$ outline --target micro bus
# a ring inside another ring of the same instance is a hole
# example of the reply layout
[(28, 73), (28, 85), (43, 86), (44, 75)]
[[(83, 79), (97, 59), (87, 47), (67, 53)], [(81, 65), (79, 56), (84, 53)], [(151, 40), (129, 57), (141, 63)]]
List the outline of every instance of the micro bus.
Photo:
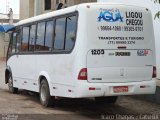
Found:
[(155, 49), (154, 36), (151, 11), (147, 8), (120, 4), (86, 3), (82, 4), (55, 11), (45, 14), (23, 20), (17, 23), (12, 33), (8, 50), (5, 74), (5, 82), (9, 87), (9, 91), (12, 93), (17, 93), (19, 88), (39, 93), (41, 104), (46, 107), (52, 105), (57, 97), (78, 98), (95, 98), (96, 101), (102, 103), (115, 103), (118, 97), (122, 95), (154, 94), (156, 87)]

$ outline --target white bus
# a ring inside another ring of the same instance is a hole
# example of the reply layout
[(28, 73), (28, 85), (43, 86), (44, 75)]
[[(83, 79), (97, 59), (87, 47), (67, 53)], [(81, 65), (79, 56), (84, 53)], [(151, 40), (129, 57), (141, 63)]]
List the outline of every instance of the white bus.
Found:
[(101, 102), (115, 103), (118, 96), (123, 95), (148, 94), (154, 94), (156, 87), (155, 46), (151, 12), (147, 8), (120, 4), (86, 3), (56, 11), (24, 20), (17, 23), (16, 27), (12, 34), (8, 50), (7, 61), (5, 75), (5, 82), (8, 83), (10, 92), (17, 93), (18, 89), (23, 89), (38, 92), (40, 95), (41, 104), (46, 107), (54, 103), (56, 97), (79, 98), (83, 98), (94, 97), (96, 101)]

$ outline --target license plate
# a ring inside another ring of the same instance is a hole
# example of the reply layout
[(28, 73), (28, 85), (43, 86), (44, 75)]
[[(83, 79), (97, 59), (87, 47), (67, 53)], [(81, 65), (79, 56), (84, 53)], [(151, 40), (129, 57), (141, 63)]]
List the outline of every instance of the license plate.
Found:
[(128, 86), (116, 86), (114, 87), (113, 88), (113, 92), (116, 93), (121, 93), (128, 92)]
[(117, 52), (116, 51), (115, 56), (131, 56), (131, 53), (129, 52)]

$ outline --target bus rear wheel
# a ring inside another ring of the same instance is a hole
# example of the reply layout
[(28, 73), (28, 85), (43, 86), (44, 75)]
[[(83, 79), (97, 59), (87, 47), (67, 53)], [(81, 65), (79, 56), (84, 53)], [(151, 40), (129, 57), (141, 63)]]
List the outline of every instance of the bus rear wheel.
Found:
[(18, 88), (13, 87), (13, 81), (11, 73), (9, 73), (8, 78), (8, 84), (9, 92), (14, 93), (18, 93)]
[(54, 106), (54, 104), (55, 98), (50, 96), (50, 92), (48, 83), (46, 79), (44, 79), (41, 81), (40, 88), (40, 101), (43, 106), (46, 107)]
[(118, 98), (117, 96), (109, 96), (105, 97), (96, 97), (95, 100), (97, 103), (104, 104), (115, 104)]

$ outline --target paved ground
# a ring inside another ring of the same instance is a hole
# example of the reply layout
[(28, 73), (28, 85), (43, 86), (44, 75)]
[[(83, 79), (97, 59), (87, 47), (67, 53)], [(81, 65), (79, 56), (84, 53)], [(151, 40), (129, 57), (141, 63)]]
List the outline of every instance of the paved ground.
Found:
[[(65, 99), (57, 101), (56, 106), (53, 108), (44, 108), (40, 105), (39, 100), (39, 96), (36, 94), (24, 91), (22, 91), (18, 94), (11, 94), (9, 93), (6, 85), (4, 85), (4, 68), (4, 64), (1, 63), (0, 66), (0, 98), (0, 120), (51, 120), (55, 119), (56, 120), (76, 120), (88, 120), (95, 119), (108, 120), (113, 118), (117, 118), (119, 120), (127, 120), (127, 116), (129, 120), (139, 120), (137, 119), (146, 120), (160, 120), (160, 108), (160, 104), (157, 104), (152, 102), (148, 102), (138, 99), (134, 97), (120, 97), (115, 105), (99, 105), (95, 103), (92, 99)], [(123, 115), (128, 115), (126, 116)], [(130, 118), (135, 118), (133, 119)]]

